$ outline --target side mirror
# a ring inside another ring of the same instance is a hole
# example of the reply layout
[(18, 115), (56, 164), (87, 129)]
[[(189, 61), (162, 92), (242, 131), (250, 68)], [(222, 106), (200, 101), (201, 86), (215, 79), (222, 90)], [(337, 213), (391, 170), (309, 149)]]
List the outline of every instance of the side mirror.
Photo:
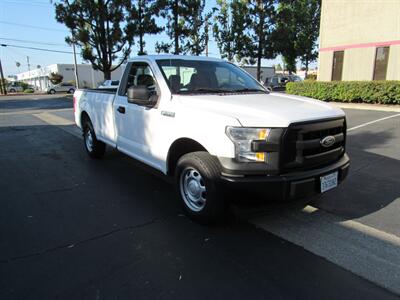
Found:
[(148, 107), (152, 107), (156, 105), (157, 101), (157, 97), (151, 96), (147, 87), (143, 85), (144, 86), (132, 86), (128, 88), (127, 93), (128, 102), (131, 103)]

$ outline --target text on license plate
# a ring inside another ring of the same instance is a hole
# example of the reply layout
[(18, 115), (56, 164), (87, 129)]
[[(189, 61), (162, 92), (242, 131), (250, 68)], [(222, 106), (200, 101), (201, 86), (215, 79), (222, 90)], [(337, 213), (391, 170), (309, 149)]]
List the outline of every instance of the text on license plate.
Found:
[(321, 193), (323, 193), (327, 191), (336, 187), (337, 187), (338, 183), (338, 173), (336, 170), (336, 172), (323, 176), (320, 177), (321, 187)]

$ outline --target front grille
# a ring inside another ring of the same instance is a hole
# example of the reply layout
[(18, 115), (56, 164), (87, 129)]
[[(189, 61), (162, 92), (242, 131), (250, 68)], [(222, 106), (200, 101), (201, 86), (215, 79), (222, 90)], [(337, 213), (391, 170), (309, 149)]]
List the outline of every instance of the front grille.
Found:
[[(345, 153), (346, 127), (346, 122), (344, 118), (332, 120), (313, 122), (291, 124), (282, 138), (280, 166), (282, 171), (304, 170), (318, 166), (322, 166), (333, 162), (340, 158)], [(321, 140), (327, 136), (335, 136), (335, 143), (329, 147), (322, 147)]]

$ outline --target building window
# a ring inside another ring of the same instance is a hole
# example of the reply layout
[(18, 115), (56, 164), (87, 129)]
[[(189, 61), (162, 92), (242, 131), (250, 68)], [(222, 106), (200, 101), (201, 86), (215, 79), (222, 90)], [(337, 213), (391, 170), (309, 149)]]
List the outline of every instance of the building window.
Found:
[(344, 58), (344, 51), (335, 51), (333, 55), (332, 74), (332, 81), (341, 81), (342, 79), (343, 62)]
[(375, 62), (374, 69), (373, 80), (386, 80), (387, 67), (388, 63), (389, 53), (389, 47), (377, 47), (376, 49)]

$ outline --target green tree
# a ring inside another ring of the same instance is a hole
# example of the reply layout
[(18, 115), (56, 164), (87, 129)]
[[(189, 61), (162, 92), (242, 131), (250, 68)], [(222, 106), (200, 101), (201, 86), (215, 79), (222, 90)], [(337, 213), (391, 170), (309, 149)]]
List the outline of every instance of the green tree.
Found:
[(186, 52), (182, 45), (189, 33), (189, 31), (185, 25), (185, 19), (188, 13), (187, 4), (191, 0), (160, 0), (160, 5), (161, 9), (160, 12), (161, 16), (165, 18), (167, 22), (166, 27), (166, 32), (172, 42), (156, 42), (156, 51), (159, 53), (163, 52), (168, 53), (172, 52), (177, 55)]
[(230, 1), (226, 0), (217, 0), (216, 14), (214, 18), (213, 33), (221, 54), (221, 58), (225, 58), (231, 61), (237, 60), (238, 61), (243, 61), (243, 59), (247, 54), (246, 46), (250, 41), (250, 40), (246, 33), (249, 22), (248, 15), (249, 12), (246, 0), (234, 0)]
[(305, 69), (305, 76), (307, 77), (308, 70), (309, 68), (309, 64), (317, 59), (318, 55), (317, 46), (317, 42), (319, 34), (320, 19), (321, 1), (319, 0), (303, 0), (298, 2), (298, 8), (300, 12), (297, 23), (298, 29), (298, 33), (295, 46), (296, 47), (299, 58)]
[(56, 85), (57, 84), (61, 83), (63, 80), (63, 75), (62, 75), (58, 73), (51, 72), (49, 76), (49, 79), (51, 83)]
[(296, 2), (303, 0), (279, 0), (279, 3), (277, 9), (275, 30), (272, 33), (273, 47), (276, 51), (282, 55), (285, 68), (290, 73), (296, 72), (296, 59), (298, 55), (296, 47), (297, 27), (297, 23), (296, 14), (298, 13), (296, 10)]
[(229, 60), (229, 61), (233, 61), (235, 53), (234, 48), (234, 35), (232, 23), (231, 8), (230, 3), (226, 0), (217, 0), (217, 6), (216, 11), (217, 13), (214, 18), (213, 33), (215, 39), (221, 55), (221, 58), (225, 58)]
[[(131, 27), (127, 21), (127, 11), (130, 7), (131, 3), (127, 0), (63, 0), (55, 2), (56, 21), (63, 23), (71, 30), (72, 37), (67, 37), (66, 41), (70, 43), (74, 42), (82, 48), (81, 53), (84, 60), (90, 61), (94, 69), (102, 71), (105, 79), (111, 79), (111, 72), (118, 68), (129, 56), (133, 42), (134, 33)], [(113, 61), (119, 60), (116, 65), (113, 65)]]
[(199, 55), (203, 53), (206, 48), (208, 44), (208, 27), (209, 19), (211, 18), (212, 12), (204, 13), (205, 4), (205, 0), (193, 0), (187, 2), (185, 21), (185, 26), (187, 29), (187, 34), (188, 34), (184, 48), (185, 52), (188, 52), (194, 55)]
[(276, 29), (273, 33), (274, 47), (283, 57), (287, 70), (291, 73), (296, 71), (296, 59), (300, 57), (300, 60), (305, 66), (307, 70), (310, 62), (314, 61), (317, 57), (316, 44), (319, 33), (320, 10), (321, 0), (279, 0), (277, 11), (276, 24)]
[(276, 56), (271, 39), (271, 35), (274, 26), (275, 2), (274, 0), (248, 0), (247, 8), (248, 6), (247, 23), (248, 39), (246, 39), (245, 52), (249, 58), (256, 61), (257, 67), (257, 80), (261, 80), (261, 61), (263, 58), (270, 59)]
[(129, 17), (128, 22), (129, 30), (134, 32), (135, 36), (138, 36), (139, 40), (139, 48), (138, 55), (146, 55), (144, 36), (147, 34), (151, 35), (160, 33), (163, 29), (163, 27), (157, 26), (155, 17), (159, 16), (160, 10), (160, 0), (139, 0), (133, 1), (129, 11)]

